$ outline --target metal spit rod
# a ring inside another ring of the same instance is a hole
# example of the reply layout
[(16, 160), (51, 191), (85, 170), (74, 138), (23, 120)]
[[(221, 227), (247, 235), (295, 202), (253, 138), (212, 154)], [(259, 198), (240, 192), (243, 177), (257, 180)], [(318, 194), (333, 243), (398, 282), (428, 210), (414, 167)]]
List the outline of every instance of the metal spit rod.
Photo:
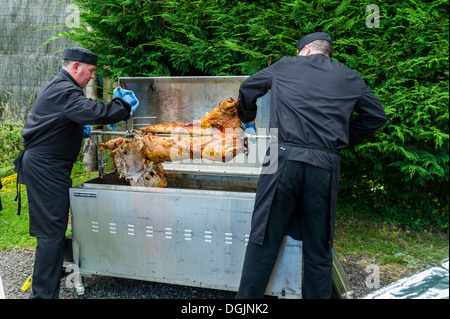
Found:
[(104, 135), (112, 135), (121, 136), (125, 136), (129, 137), (134, 135), (133, 134), (132, 132), (124, 132), (112, 131), (94, 130), (95, 131), (91, 131), (90, 134), (95, 135), (101, 136)]

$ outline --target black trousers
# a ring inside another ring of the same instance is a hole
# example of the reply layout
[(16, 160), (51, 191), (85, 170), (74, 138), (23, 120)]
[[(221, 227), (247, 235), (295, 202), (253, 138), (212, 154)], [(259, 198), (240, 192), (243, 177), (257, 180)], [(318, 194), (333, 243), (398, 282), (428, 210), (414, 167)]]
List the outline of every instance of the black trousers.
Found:
[(65, 236), (61, 237), (37, 237), (37, 243), (34, 267), (32, 278), (32, 292), (29, 298), (32, 299), (59, 299), (60, 283), (62, 272), (62, 268), (64, 259), (65, 241)]
[(262, 246), (249, 241), (246, 251), (239, 289), (236, 298), (243, 299), (254, 299), (263, 297), (281, 245), (283, 238), (287, 233), (291, 222), (294, 218), (300, 221), (297, 226), (303, 243), (304, 272), (303, 276), (302, 299), (330, 299), (332, 292), (332, 258), (329, 240), (331, 171), (296, 161), (287, 161), (281, 176), (272, 204), (263, 245)]

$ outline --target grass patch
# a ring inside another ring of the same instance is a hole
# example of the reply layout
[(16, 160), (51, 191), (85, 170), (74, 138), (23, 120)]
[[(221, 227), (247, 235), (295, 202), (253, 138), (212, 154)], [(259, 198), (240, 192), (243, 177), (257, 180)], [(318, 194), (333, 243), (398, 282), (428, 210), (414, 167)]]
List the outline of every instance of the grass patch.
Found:
[(0, 194), (3, 205), (3, 209), (0, 213), (0, 250), (9, 249), (20, 249), (32, 247), (36, 246), (36, 238), (29, 236), (29, 216), (27, 208), (28, 204), (26, 192), (22, 186), (22, 211), (21, 216), (17, 215), (18, 204), (14, 200), (16, 194), (15, 190), (2, 191)]
[(440, 265), (441, 261), (449, 256), (449, 248), (448, 233), (430, 230), (425, 230), (421, 232), (408, 230), (389, 223), (381, 222), (376, 222), (369, 217), (362, 214), (344, 213), (338, 213), (336, 221), (335, 243), (334, 247), (339, 256), (347, 256), (370, 257), (374, 258), (382, 269), (387, 272), (392, 273), (394, 278), (396, 272), (400, 275), (405, 269), (410, 272), (414, 272), (434, 266)]

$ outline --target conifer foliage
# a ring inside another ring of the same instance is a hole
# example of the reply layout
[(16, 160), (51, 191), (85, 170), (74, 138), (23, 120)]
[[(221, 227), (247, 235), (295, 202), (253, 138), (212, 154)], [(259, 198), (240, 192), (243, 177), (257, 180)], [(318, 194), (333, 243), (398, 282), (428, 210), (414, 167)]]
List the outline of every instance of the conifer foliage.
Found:
[(340, 201), (343, 206), (351, 205), (355, 209), (380, 213), (387, 219), (420, 228), (428, 224), (448, 229), (449, 92), (448, 67), (449, 50), (448, 1), (384, 1), (374, 6), (372, 1), (287, 0), (283, 1), (207, 0), (162, 0), (158, 1), (138, 0), (74, 0), (81, 10), (82, 25), (54, 36), (67, 37), (98, 53), (103, 75), (113, 78), (126, 76), (249, 75), (279, 60), (283, 55), (296, 55), (295, 45), (302, 36), (315, 31), (329, 32), (332, 36), (335, 50), (334, 59), (361, 73), (369, 86), (380, 99), (389, 117), (387, 124), (364, 144), (343, 152)]

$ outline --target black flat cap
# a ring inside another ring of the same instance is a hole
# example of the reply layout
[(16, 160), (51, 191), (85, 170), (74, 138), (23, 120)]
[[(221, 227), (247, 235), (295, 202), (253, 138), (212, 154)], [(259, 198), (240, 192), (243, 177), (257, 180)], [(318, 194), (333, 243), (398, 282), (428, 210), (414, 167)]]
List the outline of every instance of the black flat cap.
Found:
[(305, 45), (317, 40), (325, 40), (331, 43), (332, 44), (331, 36), (327, 33), (323, 32), (316, 32), (305, 36), (298, 42), (296, 46), (299, 51), (301, 51)]
[(78, 47), (73, 47), (75, 48), (69, 48), (64, 50), (63, 55), (63, 59), (85, 63), (97, 66), (97, 59), (98, 59), (97, 55), (90, 51), (86, 49)]

